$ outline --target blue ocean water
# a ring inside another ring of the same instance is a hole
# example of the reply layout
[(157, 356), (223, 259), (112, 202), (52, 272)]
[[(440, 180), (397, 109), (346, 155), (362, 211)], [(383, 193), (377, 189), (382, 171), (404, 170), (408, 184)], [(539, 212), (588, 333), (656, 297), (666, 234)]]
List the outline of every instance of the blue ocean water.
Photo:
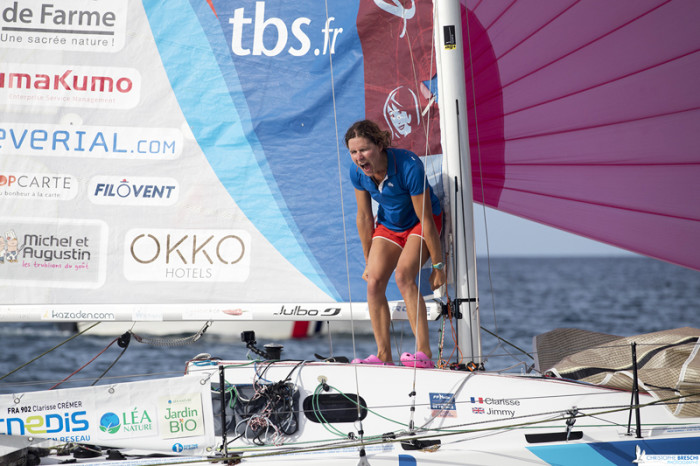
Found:
[[(533, 336), (561, 327), (571, 327), (624, 336), (687, 326), (700, 328), (700, 272), (645, 258), (631, 256), (627, 257), (515, 258), (495, 258), (478, 261), (478, 277), (482, 327), (526, 351), (531, 351)], [(123, 381), (139, 378), (141, 374), (164, 377), (182, 374), (187, 360), (205, 352), (223, 359), (245, 358), (248, 352), (238, 334), (226, 339), (206, 336), (192, 345), (166, 347), (152, 346), (132, 340), (125, 351), (118, 347), (111, 337), (81, 336), (65, 342), (72, 334), (48, 324), (2, 324), (0, 328), (1, 354), (0, 363), (0, 393), (13, 393), (49, 388), (72, 374), (104, 350), (103, 354), (61, 386), (89, 385), (101, 376), (100, 383)], [(349, 334), (332, 334), (301, 340), (275, 341), (284, 346), (282, 359), (315, 359), (314, 353), (326, 356), (364, 357), (376, 350), (373, 337), (359, 333), (353, 341)], [(533, 360), (484, 332), (483, 341), (484, 354), (489, 355), (485, 368), (498, 370), (523, 360), (529, 365)], [(430, 322), (433, 353), (436, 357), (443, 334), (445, 358), (452, 352), (452, 334), (448, 323)], [(407, 322), (396, 322), (394, 326), (394, 352), (413, 351), (414, 341)], [(60, 347), (22, 368), (16, 369), (63, 342)], [(269, 342), (258, 340), (259, 347)]]

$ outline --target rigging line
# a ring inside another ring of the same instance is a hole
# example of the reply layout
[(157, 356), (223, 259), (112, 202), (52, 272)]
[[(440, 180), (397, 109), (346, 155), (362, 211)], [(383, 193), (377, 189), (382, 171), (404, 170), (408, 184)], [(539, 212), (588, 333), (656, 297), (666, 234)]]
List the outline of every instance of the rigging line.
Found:
[[(493, 419), (491, 420), (481, 421), (450, 426), (443, 428), (435, 428), (427, 430), (437, 434), (428, 434), (418, 438), (426, 438), (441, 435), (441, 433), (452, 433), (456, 434), (463, 433), (473, 433), (483, 431), (492, 431), (499, 428), (506, 429), (511, 429), (518, 426), (522, 426), (522, 424), (501, 426), (499, 427), (483, 429), (474, 429), (464, 430), (463, 428), (474, 425), (479, 425), (502, 421), (503, 419)], [(565, 419), (561, 416), (567, 412), (561, 410), (544, 413), (536, 413), (519, 416), (515, 419), (521, 419), (548, 414), (553, 415), (548, 418), (524, 424), (526, 426), (532, 424), (539, 424), (554, 421), (559, 421)], [(588, 414), (582, 413), (579, 417), (591, 417), (612, 426), (623, 425), (609, 420), (599, 419), (597, 415), (605, 413), (592, 413)], [(615, 409), (612, 412), (630, 409), (628, 404), (622, 405), (591, 407), (585, 409)], [(366, 407), (366, 409), (376, 415), (378, 415), (388, 421), (403, 425), (401, 422), (382, 416)], [(370, 439), (379, 439), (379, 436), (371, 436)], [(455, 427), (463, 429), (454, 431)], [(399, 431), (396, 435), (404, 435)], [(303, 442), (306, 443), (318, 443), (316, 442)], [(388, 441), (385, 437), (383, 441)]]
[[(354, 322), (352, 292), (350, 280), (350, 273), (348, 247), (348, 238), (345, 213), (342, 177), (343, 172), (340, 157), (340, 147), (338, 129), (337, 106), (335, 90), (332, 54), (329, 47), (329, 66), (331, 91), (333, 114), (338, 172), (338, 179), (340, 194), (341, 215), (342, 219), (344, 243), (345, 262), (348, 292), (348, 297), (351, 323), (350, 327), (353, 352), (353, 359), (357, 358), (357, 353)], [(356, 364), (354, 370), (354, 376), (358, 401), (360, 396), (359, 379)], [(328, 0), (324, 0), (326, 20), (327, 23), (329, 16), (328, 4)], [(358, 407), (358, 419), (361, 413)]]
[[(444, 186), (444, 178), (442, 175), (442, 163), (438, 170), (436, 167), (437, 161), (437, 157), (431, 157), (429, 160), (432, 174), (437, 174), (436, 187), (440, 187), (440, 192), (436, 192), (442, 206), (446, 198), (449, 199)], [(430, 151), (430, 129), (432, 109), (435, 103), (435, 97), (432, 84), (429, 89), (432, 96), (423, 112), (426, 119), (427, 117), (426, 140), (425, 149), (427, 158)], [(433, 2), (433, 30), (431, 35), (430, 71), (431, 74), (436, 66), (436, 31), (434, 30), (435, 20), (437, 13), (437, 2)], [(447, 243), (446, 226), (448, 219), (448, 212), (442, 208), (443, 216), (442, 234), (440, 238), (443, 258), (438, 259), (447, 263), (448, 251)], [(439, 363), (442, 359), (444, 336), (445, 321), (448, 317), (443, 315), (443, 323), (440, 335), (441, 340), (438, 346), (438, 356), (435, 360)], [(445, 282), (442, 287), (449, 304), (449, 292), (447, 284), (447, 275), (445, 272)], [(444, 160), (444, 152), (441, 159)], [(419, 85), (416, 83), (417, 91)], [(437, 68), (434, 74), (437, 75)]]
[[(475, 286), (476, 296), (472, 297), (471, 294), (472, 290), (470, 285), (469, 268), (470, 263), (466, 263), (465, 268), (467, 283), (466, 291), (467, 293), (467, 303), (468, 313), (462, 313), (462, 319), (468, 319), (469, 323), (468, 329), (471, 334), (469, 340), (471, 344), (470, 355), (472, 359), (476, 356), (478, 359), (482, 359), (481, 348), (475, 347), (476, 343), (473, 337), (472, 316), (472, 298), (474, 298), (474, 303), (475, 309), (478, 313), (478, 291)], [(465, 204), (465, 194), (464, 184), (461, 184), (461, 189), (459, 192), (459, 198), (462, 214), (461, 218), (462, 222), (462, 231), (465, 259), (469, 262), (467, 235), (467, 230), (468, 226), (466, 216), (464, 214)], [(461, 159), (462, 136), (462, 132), (459, 127), (460, 123), (459, 102), (455, 100), (455, 110), (458, 127), (457, 128), (458, 148)], [(473, 215), (472, 215), (470, 227), (473, 233)], [(463, 172), (460, 166), (460, 176)], [(471, 277), (475, 280), (477, 277)], [(466, 175), (471, 177), (471, 174)]]
[[(464, 429), (465, 427), (503, 421), (505, 419), (495, 419), (461, 424), (441, 429), (431, 429), (430, 431), (436, 433), (417, 436), (399, 432), (395, 438), (390, 438), (375, 436), (370, 437), (366, 444), (394, 443), (402, 441), (402, 437), (408, 437), (418, 439), (423, 439), (451, 435), (460, 435), (480, 433), (486, 434), (490, 432), (495, 433), (499, 430), (511, 430), (517, 428), (526, 428), (555, 421), (561, 421), (565, 419), (566, 411), (560, 410), (543, 413), (536, 413), (519, 416), (515, 419), (521, 419), (543, 415), (551, 415), (547, 418), (528, 422), (509, 425), (488, 427), (476, 429)], [(260, 454), (260, 456), (295, 453), (306, 451), (319, 451), (336, 448), (344, 445), (345, 447), (357, 446), (352, 439), (348, 441), (329, 442), (316, 447), (289, 448), (285, 451), (281, 451)], [(622, 405), (591, 407), (585, 409), (604, 409), (609, 411), (594, 412), (589, 414), (580, 413), (576, 418), (589, 417), (596, 419), (602, 414), (630, 410), (630, 405)], [(606, 426), (596, 425), (587, 425), (581, 427), (614, 427), (619, 424), (605, 420)], [(657, 404), (655, 401), (640, 406), (645, 407)], [(687, 425), (687, 423), (679, 424), (661, 424), (664, 425)], [(477, 436), (465, 440), (478, 440)], [(308, 444), (318, 442), (303, 442)], [(456, 428), (463, 428), (459, 430), (452, 430)]]
[[(415, 326), (415, 331), (416, 335), (413, 352), (415, 361), (415, 355), (418, 350), (418, 340), (417, 336), (420, 330), (418, 327), (420, 320), (418, 316), (419, 310), (419, 304), (421, 297), (421, 272), (423, 261), (423, 229), (421, 225), (421, 239), (419, 252), (418, 271), (418, 280), (416, 292)], [(418, 93), (420, 92), (418, 87), (416, 66), (409, 28), (405, 28), (406, 41), (408, 48), (410, 59), (411, 69), (413, 73), (414, 89)], [(423, 178), (423, 203), (419, 222), (424, 226), (425, 214), (425, 195), (427, 180), (427, 173)], [(428, 135), (425, 127), (421, 120), (420, 128), (423, 129), (426, 145), (424, 152), (424, 157), (428, 153)], [(414, 363), (414, 368), (412, 393), (415, 393), (417, 377), (417, 364)], [(411, 426), (413, 423), (413, 419), (414, 407), (411, 408)]]
[[(470, 434), (487, 433), (501, 430), (505, 431), (520, 428), (526, 428), (531, 426), (565, 420), (565, 411), (554, 411), (545, 413), (530, 414), (515, 417), (519, 419), (549, 414), (553, 417), (507, 425), (503, 425), (470, 429), (451, 430), (456, 428), (502, 421), (505, 419), (497, 419), (472, 423), (467, 423), (454, 426), (450, 426), (450, 430), (444, 429), (432, 429), (435, 433), (417, 436), (409, 434), (397, 437), (393, 439), (376, 437), (363, 443), (362, 446), (389, 443), (397, 443), (402, 441), (406, 438), (417, 439), (423, 439)], [(291, 448), (284, 450), (280, 450), (263, 452), (257, 451), (251, 454), (246, 455), (245, 458), (251, 458), (292, 454), (306, 452), (321, 451), (343, 447), (361, 446), (356, 441), (336, 441), (313, 447)], [(579, 414), (574, 418), (592, 417), (604, 414), (629, 410), (630, 406), (626, 405), (621, 407), (603, 407), (595, 409), (602, 409), (615, 408), (606, 411), (588, 414)], [(479, 440), (476, 438), (472, 438), (467, 440)], [(642, 406), (644, 407), (654, 403), (650, 403)]]
[[(408, 46), (411, 68), (413, 76), (413, 85), (416, 96), (420, 95), (420, 91), (415, 60), (413, 53), (413, 49), (409, 30), (407, 27), (406, 32), (406, 42)], [(428, 138), (429, 140), (429, 118), (426, 126), (424, 117), (420, 122), (420, 127), (423, 131), (425, 140), (424, 156), (428, 155), (429, 151)], [(432, 52), (431, 54), (431, 66), (432, 64)], [(422, 109), (419, 108), (421, 114), (422, 116)], [(420, 118), (419, 114), (416, 118)]]
[(49, 353), (53, 351), (77, 337), (87, 332), (99, 324), (101, 322), (96, 322), (90, 326), (70, 337), (59, 344), (42, 353), (29, 361), (19, 366), (13, 370), (0, 377), (0, 381), (4, 379), (14, 373), (18, 371), (32, 363)]
[[(435, 96), (433, 95), (428, 101), (425, 109), (422, 110), (421, 114), (425, 123), (421, 125), (423, 127), (425, 136), (424, 157), (427, 159), (425, 163), (424, 194), (426, 190), (425, 188), (429, 183), (428, 179), (429, 167), (431, 175), (437, 174), (436, 181), (436, 188), (441, 187), (441, 192), (435, 192), (442, 206), (444, 199), (444, 187), (441, 186), (442, 176), (442, 171), (441, 167), (436, 167), (437, 161), (437, 157), (431, 157), (430, 143), (432, 110), (435, 103)], [(430, 47), (429, 76), (433, 73), (436, 55), (435, 48), (436, 41), (435, 20), (438, 14), (438, 9), (435, 1), (432, 10), (432, 29)], [(409, 41), (409, 49), (411, 53), (411, 61), (414, 78), (414, 85), (417, 95), (420, 95), (420, 84), (417, 74), (411, 46)], [(441, 262), (445, 260), (446, 248), (443, 244), (443, 235), (439, 235), (438, 238), (441, 247), (442, 257), (432, 259)], [(423, 249), (421, 248), (419, 262), (419, 270), (418, 275), (419, 279), (418, 288), (418, 292), (420, 295), (420, 283), (421, 271), (423, 263), (422, 254)], [(422, 213), (421, 224), (425, 219), (425, 202), (432, 201), (424, 199), (424, 204)], [(442, 230), (445, 231), (445, 221), (448, 216), (443, 214), (443, 223)], [(432, 83), (428, 89), (431, 94), (433, 93)], [(439, 346), (438, 350), (440, 354), (443, 348)], [(414, 371), (414, 384), (416, 374)], [(447, 284), (442, 285), (446, 289)], [(415, 350), (417, 353), (417, 344)], [(431, 275), (433, 271), (431, 268)]]
[(453, 356), (456, 358), (457, 364), (463, 360), (463, 355), (461, 349), (458, 344), (456, 336), (456, 331), (454, 324), (452, 312), (452, 308), (453, 304), (448, 301), (448, 315), (443, 317), (443, 327), (442, 325), (443, 337), (445, 329), (446, 323), (449, 320), (451, 334), (452, 338), (452, 350), (449, 356), (446, 360), (441, 355), (438, 361), (441, 365), (440, 368), (445, 368), (449, 367), (451, 361)]
[[(371, 413), (383, 419), (393, 423), (398, 424), (403, 427), (407, 427), (407, 424), (380, 414), (377, 410), (380, 409), (387, 409), (392, 408), (397, 406), (400, 407), (403, 405), (383, 405), (372, 408), (368, 406), (364, 406), (360, 404), (360, 408), (363, 408), (367, 410), (367, 412)], [(353, 400), (335, 386), (328, 386), (339, 394), (353, 403), (358, 403)], [(339, 407), (338, 410), (342, 410)]]
[[(452, 263), (453, 281), (455, 289), (455, 298), (459, 298), (458, 294), (459, 292), (457, 284), (458, 282), (458, 269), (457, 269), (459, 249), (459, 245), (455, 238), (453, 233), (452, 242), (453, 253), (452, 256)], [(453, 225), (456, 225), (456, 221), (458, 217), (458, 207), (459, 209), (458, 200), (459, 200), (458, 193), (459, 187), (457, 177), (454, 180), (454, 192), (449, 194), (454, 194), (453, 219), (451, 219)], [(459, 348), (459, 356), (456, 363), (462, 363), (463, 359), (463, 351), (459, 346), (457, 341), (456, 347)], [(457, 340), (459, 337), (459, 325), (456, 330), (457, 334)], [(456, 301), (451, 304), (456, 307)]]
[[(567, 415), (567, 410), (559, 410), (540, 413), (527, 414), (508, 418), (502, 418), (459, 424), (453, 426), (449, 426), (449, 432), (446, 427), (444, 430), (432, 429), (441, 432), (439, 433), (426, 435), (421, 438), (428, 438), (443, 435), (457, 435), (467, 433), (498, 430), (501, 429), (505, 430), (563, 420), (570, 416), (560, 417)], [(635, 409), (637, 405), (613, 405), (611, 406), (587, 407), (582, 409), (591, 410), (605, 410), (600, 412), (586, 413), (578, 412), (580, 413), (573, 417), (577, 419), (586, 417), (597, 418), (597, 416)], [(551, 415), (549, 418), (506, 425), (495, 426), (478, 429), (465, 429), (469, 426), (479, 425), (513, 419), (524, 419), (546, 415)], [(653, 401), (651, 402), (638, 405), (642, 408), (658, 404), (658, 402)], [(452, 431), (455, 428), (462, 428), (462, 430)]]
[[(448, 405), (454, 402), (456, 407), (456, 401), (455, 399), (462, 390), (464, 386), (472, 377), (474, 374), (473, 372), (465, 376), (457, 388), (451, 391), (451, 396), (449, 400), (444, 405)], [(438, 415), (434, 415), (420, 427), (422, 429), (426, 429), (434, 421), (440, 417)], [(440, 409), (440, 413), (444, 412)]]
[[(481, 191), (481, 195), (482, 201), (486, 198), (485, 193), (482, 160), (480, 135), (479, 130), (477, 108), (473, 57), (469, 24), (468, 18), (466, 24), (467, 43), (472, 95), (474, 96), (473, 112), (477, 158), (479, 167), (478, 172), (479, 187)], [(490, 291), (491, 305), (494, 322), (495, 332), (498, 333), (498, 321), (496, 313), (495, 296), (492, 275), (492, 271), (490, 250), (487, 218), (486, 213), (486, 203), (481, 202), (483, 215), (487, 265), (487, 273)], [(496, 346), (486, 357), (490, 356), (498, 347), (502, 347), (500, 337)], [(510, 355), (507, 349), (503, 348), (506, 353)], [(466, 15), (470, 14), (467, 8)], [(513, 358), (517, 360), (516, 356), (512, 355)], [(469, 145), (469, 140), (466, 144)]]
[[(132, 379), (136, 377), (156, 377), (160, 378), (165, 377), (170, 377), (182, 375), (182, 371), (169, 371), (165, 372), (149, 372), (145, 373), (141, 372), (108, 377), (107, 377), (102, 380), (118, 382), (122, 380), (127, 379)], [(27, 385), (44, 384), (53, 383), (56, 381), (43, 381), (39, 382), (32, 381), (28, 382), (7, 384), (8, 385), (26, 386)], [(93, 376), (88, 378), (73, 379), (73, 382), (85, 382), (86, 384), (90, 381), (94, 380)]]
[(129, 331), (137, 342), (151, 346), (164, 347), (172, 347), (190, 345), (197, 341), (205, 334), (207, 329), (212, 325), (212, 321), (206, 321), (202, 328), (192, 335), (178, 338), (158, 338), (146, 337), (133, 333), (132, 329), (134, 328), (135, 322), (132, 326)]
[[(363, 407), (373, 414), (383, 418), (388, 421), (404, 426), (406, 425), (399, 421), (383, 416), (377, 412), (365, 406)], [(458, 427), (462, 426), (475, 425), (500, 421), (503, 419), (497, 419), (464, 424), (459, 425)], [(544, 423), (548, 420), (560, 420), (560, 415), (565, 411), (556, 411), (543, 414), (553, 414), (557, 416), (543, 420)], [(429, 430), (438, 432), (447, 431), (454, 426), (450, 426), (450, 428), (441, 428), (429, 429)], [(535, 414), (530, 414), (517, 417), (522, 418), (538, 416), (541, 414), (536, 412)], [(354, 401), (342, 393), (335, 387), (330, 387), (345, 397), (351, 402), (355, 402)], [(593, 408), (591, 409), (616, 408), (623, 405), (611, 406)], [(463, 386), (467, 379), (468, 379), (474, 374), (469, 374), (469, 377), (465, 378), (461, 385)], [(435, 419), (434, 418), (426, 422), (422, 429)], [(605, 423), (616, 424), (610, 421), (605, 420)], [(317, 393), (320, 386), (322, 385), (319, 385), (314, 393)], [(384, 405), (383, 408), (387, 408), (392, 407)], [(540, 397), (544, 399), (548, 397)], [(420, 405), (424, 407), (428, 405)], [(575, 395), (567, 395), (570, 396), (577, 396)], [(596, 416), (592, 414), (591, 417)], [(504, 427), (508, 429), (508, 426)]]
[[(125, 353), (128, 347), (128, 340), (119, 355), (115, 359), (91, 385), (91, 386), (95, 386), (101, 380), (105, 377), (108, 372), (112, 369)], [(120, 340), (124, 337), (123, 336), (119, 338), (116, 340)], [(124, 335), (129, 335), (128, 333)]]
[[(546, 400), (550, 400), (554, 398), (565, 398), (576, 399), (581, 397), (598, 396), (601, 394), (583, 393), (568, 393), (570, 394), (533, 396), (508, 398), (514, 400), (527, 401)], [(405, 423), (380, 414), (379, 411), (396, 408), (406, 407), (406, 404), (381, 404), (383, 405), (361, 406), (367, 411), (386, 420), (400, 425), (406, 427)], [(659, 404), (665, 405), (672, 404), (695, 404), (700, 403), (700, 401), (680, 401), (686, 398), (700, 396), (700, 393), (691, 393), (683, 395), (675, 395), (671, 397), (660, 400)], [(598, 409), (606, 409), (622, 407), (629, 407), (629, 404), (621, 405), (592, 406), (581, 408), (585, 410)], [(564, 412), (563, 410), (546, 413), (535, 413), (519, 416), (521, 418), (538, 416), (542, 414), (560, 414)], [(476, 374), (472, 372), (467, 375), (456, 391), (460, 391), (465, 382)], [(455, 401), (456, 406), (471, 406), (470, 402), (466, 400)], [(493, 422), (497, 420), (489, 420), (462, 424), (458, 426), (463, 426)], [(342, 395), (352, 403), (357, 403), (333, 386), (329, 387)], [(429, 407), (431, 403), (421, 403), (417, 405), (424, 408)], [(334, 410), (326, 409), (327, 413)]]
[[(409, 395), (411, 403), (409, 414), (409, 429), (413, 430), (414, 424), (416, 392), (418, 369), (417, 359), (418, 345), (418, 337), (424, 324), (428, 326), (427, 320), (423, 321), (420, 316), (420, 304), (422, 299), (421, 292), (422, 270), (424, 261), (423, 256), (424, 246), (428, 244), (424, 237), (426, 221), (426, 204), (432, 206), (427, 166), (419, 159), (424, 166), (424, 170), (421, 211), (420, 216), (421, 230), (417, 271), (418, 277), (415, 302), (416, 306), (414, 316), (415, 320), (414, 324), (415, 334), (413, 355), (414, 355), (412, 390)], [(418, 76), (410, 32), (406, 27), (406, 42), (409, 50), (411, 69), (413, 73), (413, 84), (416, 95), (420, 95)], [(423, 130), (425, 140), (424, 157), (428, 157), (430, 150), (430, 121), (432, 102), (429, 100), (427, 110), (427, 123), (424, 117), (419, 127)], [(431, 36), (431, 47), (429, 72), (432, 72), (435, 50), (435, 32), (434, 28), (437, 11), (437, 6), (433, 2), (433, 24)], [(428, 338), (427, 343), (430, 347), (429, 327), (426, 331)], [(431, 258), (434, 261), (442, 262), (443, 258)], [(442, 251), (441, 239), (438, 235), (438, 240)], [(427, 222), (434, 222), (433, 218), (428, 218)], [(427, 308), (424, 302), (425, 312), (427, 316)], [(431, 276), (434, 271), (431, 266)], [(433, 159), (433, 173), (435, 167)], [(428, 278), (431, 289), (432, 284)]]
[[(348, 294), (350, 306), (351, 330), (353, 345), (353, 356), (356, 357), (356, 352), (354, 332), (354, 324), (352, 300), (352, 292), (350, 280), (350, 274), (349, 263), (347, 229), (345, 218), (344, 198), (343, 194), (342, 169), (338, 128), (337, 107), (334, 79), (333, 63), (331, 50), (329, 48), (329, 64), (330, 80), (333, 114), (337, 163), (338, 171), (338, 181), (340, 193), (340, 199), (341, 215), (343, 228), (346, 274), (347, 280)], [(326, 20), (327, 22), (329, 17), (328, 6), (328, 1), (324, 0)]]
[[(445, 190), (442, 184), (443, 180), (442, 173), (442, 165), (437, 169), (436, 165), (437, 161), (437, 157), (431, 157), (425, 162), (430, 162), (431, 170), (431, 174), (438, 174), (436, 181), (436, 187), (440, 187), (441, 192), (435, 193), (441, 203), (441, 207), (443, 215), (442, 232), (446, 231), (445, 225), (447, 217), (445, 210), (442, 206), (445, 196)], [(432, 111), (435, 101), (435, 97), (432, 82), (428, 90), (432, 96), (423, 112), (426, 119), (427, 117), (426, 130), (426, 135), (425, 152), (427, 158), (430, 154), (430, 130)], [(435, 76), (437, 75), (436, 60), (436, 33), (434, 29), (437, 12), (437, 2), (433, 2), (433, 29), (431, 34), (430, 59), (429, 70), (432, 75), (435, 66)], [(442, 252), (442, 257), (438, 258), (438, 261), (446, 261), (447, 249), (446, 245), (443, 240), (446, 235), (439, 235)], [(445, 282), (442, 287), (447, 295), (447, 274), (445, 274)], [(420, 85), (416, 82), (417, 91), (420, 91), (419, 87)], [(438, 347), (439, 354), (441, 354), (442, 347)], [(444, 333), (441, 333), (441, 337), (444, 338)], [(426, 181), (428, 175), (426, 170)], [(436, 358), (439, 362), (440, 357)]]
[[(424, 134), (425, 142), (423, 154), (423, 158), (427, 158), (430, 154), (430, 136), (431, 114), (434, 103), (434, 98), (428, 100), (426, 108), (421, 110), (422, 119), (419, 127), (421, 128)], [(416, 60), (413, 53), (413, 45), (410, 35), (410, 30), (406, 28), (406, 40), (409, 52), (411, 68), (413, 76), (413, 84), (416, 95), (421, 95), (419, 77), (416, 65)], [(431, 74), (435, 63), (435, 43), (434, 20), (437, 14), (437, 6), (433, 3), (433, 32), (431, 38), (429, 70)], [(431, 168), (431, 173), (437, 173), (435, 157), (432, 157), (424, 163), (426, 175), (423, 180), (423, 190), (424, 194), (428, 183), (428, 169), (427, 162), (430, 162)], [(423, 262), (422, 252), (424, 252), (422, 246), (419, 255), (418, 290), (417, 289), (418, 298), (420, 298), (421, 280), (421, 273)], [(421, 224), (424, 224), (425, 216), (425, 210), (423, 207), (420, 220)], [(413, 351), (417, 351), (417, 341)], [(438, 261), (443, 260), (440, 257)], [(431, 90), (432, 86), (427, 90)]]
[(516, 361), (516, 363), (508, 367), (503, 368), (499, 369), (489, 369), (492, 371), (501, 374), (505, 373), (507, 374), (508, 373), (519, 366), (523, 366), (520, 370), (524, 372), (522, 373), (527, 373), (531, 372), (532, 368), (532, 367), (527, 364), (526, 362), (522, 361)]
[(53, 386), (48, 389), (52, 390), (56, 388), (86, 367), (93, 362), (109, 348), (113, 344), (118, 341), (120, 337), (116, 337), (101, 351), (97, 354), (90, 360), (82, 366)]
[[(479, 327), (484, 331), (488, 333), (497, 339), (516, 349), (525, 355), (529, 357), (534, 360), (534, 357), (528, 352), (522, 349), (513, 343), (508, 340), (501, 337), (497, 334), (493, 332), (492, 332), (483, 326)], [(506, 352), (506, 354), (513, 356), (510, 353)]]

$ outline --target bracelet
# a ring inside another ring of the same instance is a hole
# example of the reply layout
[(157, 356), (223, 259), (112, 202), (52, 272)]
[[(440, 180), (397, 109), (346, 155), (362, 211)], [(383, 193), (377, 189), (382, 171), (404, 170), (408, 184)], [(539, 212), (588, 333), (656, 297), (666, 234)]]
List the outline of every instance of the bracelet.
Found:
[(438, 270), (442, 270), (444, 267), (444, 263), (442, 262), (438, 262), (440, 263), (433, 264), (432, 267), (433, 269)]

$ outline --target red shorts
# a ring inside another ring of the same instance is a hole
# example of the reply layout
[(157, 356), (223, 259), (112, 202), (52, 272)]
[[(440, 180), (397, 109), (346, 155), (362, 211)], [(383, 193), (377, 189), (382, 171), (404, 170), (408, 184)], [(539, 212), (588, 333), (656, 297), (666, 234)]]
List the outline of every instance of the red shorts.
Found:
[[(396, 244), (403, 249), (409, 236), (413, 235), (422, 237), (422, 226), (419, 221), (417, 224), (407, 230), (399, 232), (394, 231), (387, 228), (383, 224), (378, 224), (372, 236), (374, 238), (380, 237)], [(439, 235), (442, 229), (442, 213), (438, 215), (432, 215), (437, 229)]]

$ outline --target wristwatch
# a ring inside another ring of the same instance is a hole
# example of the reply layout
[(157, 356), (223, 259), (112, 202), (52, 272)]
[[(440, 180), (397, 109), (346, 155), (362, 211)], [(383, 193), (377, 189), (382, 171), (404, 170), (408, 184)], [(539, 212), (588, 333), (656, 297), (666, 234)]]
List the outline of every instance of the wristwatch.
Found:
[(432, 268), (438, 270), (442, 270), (444, 268), (444, 264), (443, 262), (439, 262), (439, 263), (434, 264), (433, 263)]

